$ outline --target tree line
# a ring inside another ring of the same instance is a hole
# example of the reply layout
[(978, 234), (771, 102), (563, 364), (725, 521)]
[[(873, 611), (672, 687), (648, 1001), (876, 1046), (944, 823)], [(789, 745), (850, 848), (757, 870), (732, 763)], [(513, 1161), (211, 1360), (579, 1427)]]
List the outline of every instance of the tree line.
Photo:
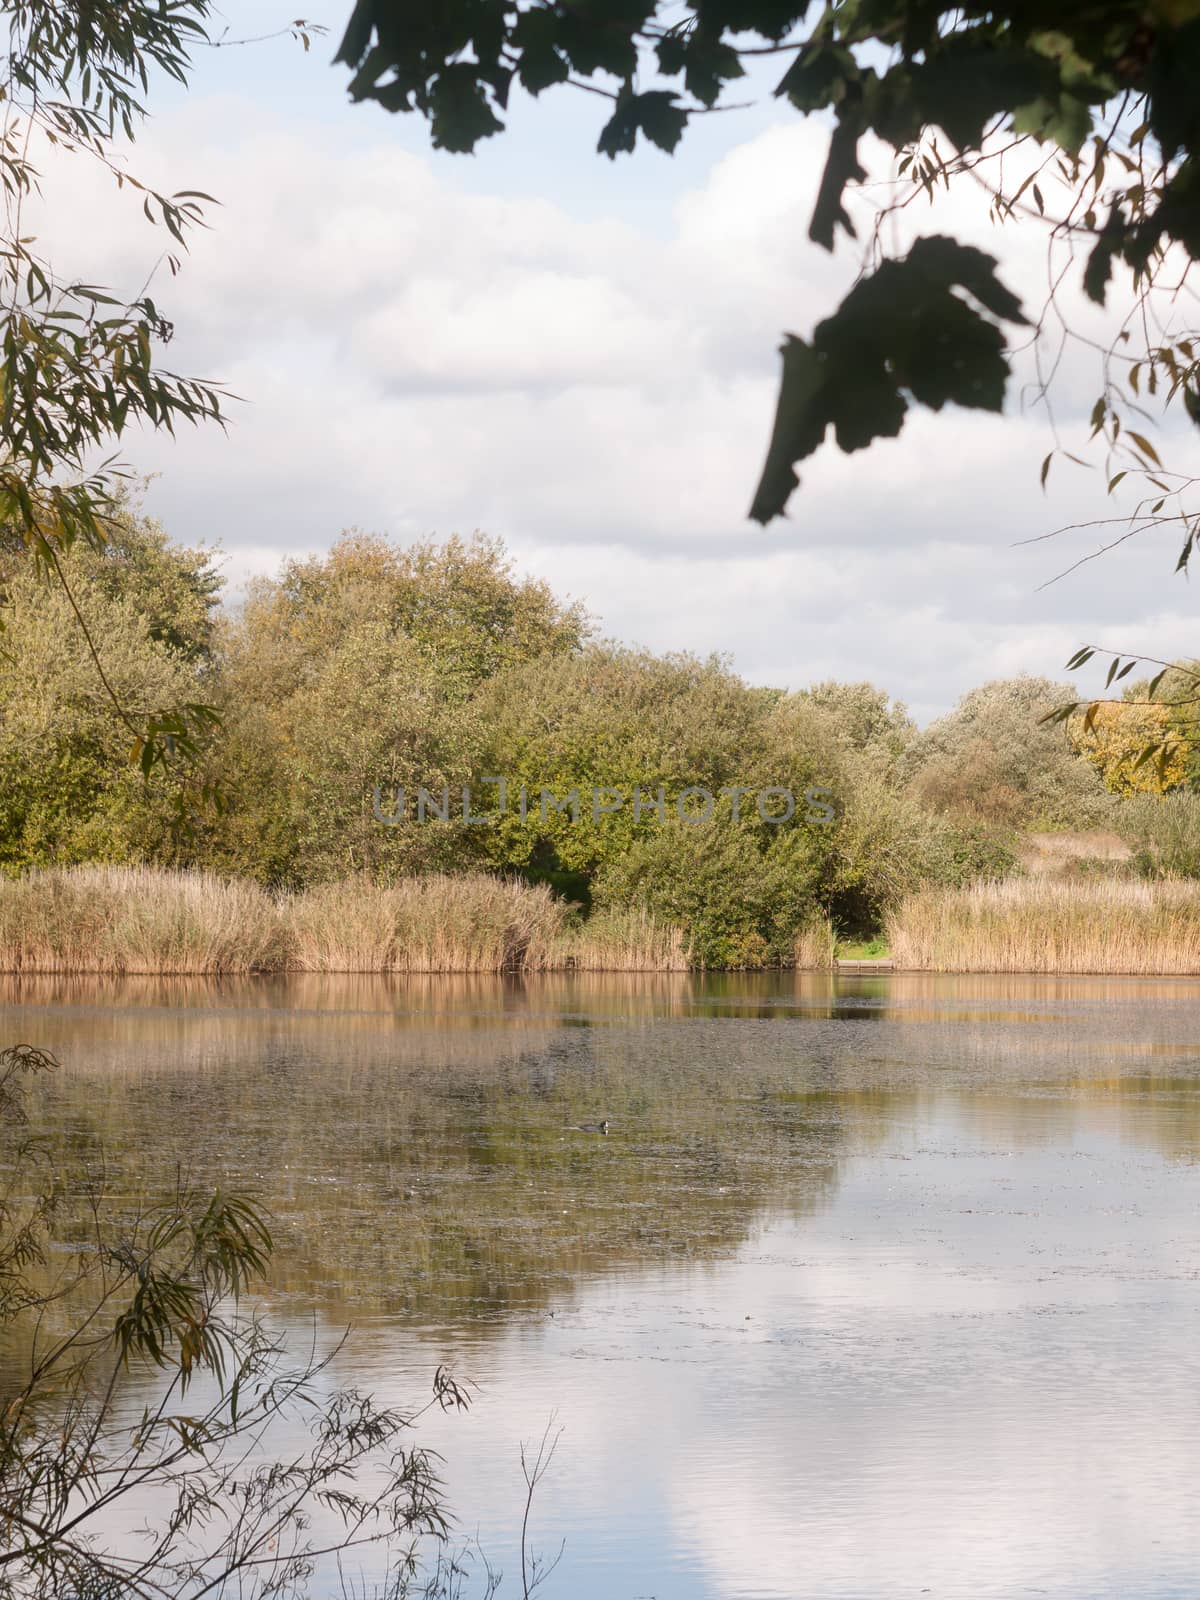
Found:
[[(102, 551), (79, 545), (64, 559), (110, 681), (137, 715), (199, 701), (220, 713), (180, 780), (167, 766), (145, 775), (128, 760), (128, 728), (114, 715), (64, 593), (32, 572), (16, 533), (1, 548), (6, 655), (0, 665), (0, 871), (100, 861), (198, 868), (296, 890), (362, 873), (382, 883), (421, 873), (483, 870), (546, 884), (587, 913), (635, 904), (684, 929), (706, 965), (755, 967), (786, 959), (798, 928), (817, 911), (848, 932), (870, 932), (906, 893), (1018, 872), (1024, 833), (1107, 828), (1135, 836), (1144, 871), (1190, 872), (1191, 801), (1200, 779), (1200, 735), (1193, 705), (1149, 704), (1137, 683), (1085, 727), (1082, 716), (1058, 727), (1038, 720), (1070, 694), (1067, 686), (1031, 676), (982, 685), (924, 731), (888, 693), (868, 683), (822, 683), (796, 692), (747, 684), (723, 657), (654, 653), (604, 639), (582, 605), (515, 571), (500, 541), (480, 535), (402, 546), (379, 536), (346, 532), (325, 555), (284, 560), (277, 575), (253, 581), (238, 604), (226, 603), (217, 552), (177, 544), (154, 522), (127, 507)], [(604, 812), (514, 804), (479, 827), (452, 808), (446, 821), (381, 825), (376, 795), (486, 789), (499, 774), (513, 791), (663, 793), (669, 804)], [(804, 804), (782, 823), (737, 800), (737, 789), (829, 793), (833, 822), (817, 827)], [(696, 786), (717, 797), (707, 822), (679, 817), (674, 801)], [(1168, 740), (1168, 759), (1137, 765), (1148, 737)]]

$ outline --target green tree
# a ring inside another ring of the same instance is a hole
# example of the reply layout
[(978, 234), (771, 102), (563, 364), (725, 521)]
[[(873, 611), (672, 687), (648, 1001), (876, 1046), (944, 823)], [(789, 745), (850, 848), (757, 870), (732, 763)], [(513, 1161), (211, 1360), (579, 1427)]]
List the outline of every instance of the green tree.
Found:
[(124, 703), (106, 663), (105, 643), (79, 604), (63, 559), (77, 543), (102, 552), (119, 517), (128, 473), (112, 454), (130, 428), (139, 425), (174, 431), (180, 424), (221, 420), (223, 396), (218, 387), (174, 372), (158, 359), (174, 330), (145, 290), (128, 300), (86, 282), (61, 278), (27, 231), (25, 201), (42, 186), (37, 162), (44, 151), (91, 161), (98, 174), (141, 193), (145, 216), (167, 234), (166, 265), (177, 271), (187, 229), (200, 220), (206, 196), (194, 190), (165, 194), (143, 184), (118, 156), (146, 113), (145, 97), (155, 77), (186, 81), (192, 50), (205, 42), (209, 0), (127, 4), (117, 0), (18, 0), (6, 9), (0, 173), (7, 203), (0, 250), (0, 522), (19, 537), (41, 570), (60, 585), (93, 659), (99, 682), (145, 771), (195, 751), (199, 737), (212, 726), (211, 711), (200, 702), (134, 709)]
[(1043, 678), (1025, 676), (988, 683), (966, 694), (951, 713), (930, 725), (909, 747), (901, 767), (916, 794), (935, 810), (978, 817), (989, 823), (1026, 828), (1091, 828), (1110, 820), (1114, 801), (1092, 763), (1077, 753), (1063, 727), (1040, 720), (1069, 694), (1068, 687)]
[[(500, 542), (480, 537), (402, 547), (379, 537), (350, 534), (340, 539), (326, 556), (285, 563), (279, 578), (254, 583), (240, 615), (225, 631), (219, 701), (227, 729), (207, 772), (229, 795), (229, 804), (196, 844), (197, 858), (268, 881), (299, 885), (363, 870), (385, 879), (406, 871), (458, 866), (473, 858), (475, 831), (462, 821), (461, 791), (490, 769), (483, 754), (489, 741), (476, 699), (495, 675), (536, 659), (549, 672), (579, 649), (588, 624), (580, 606), (558, 602), (545, 584), (517, 577)], [(421, 786), (440, 804), (450, 790), (450, 822), (388, 826), (375, 813), (394, 816), (400, 791), (410, 818)]]
[(791, 964), (797, 931), (812, 916), (820, 901), (824, 848), (815, 828), (762, 826), (755, 817), (736, 824), (726, 815), (696, 824), (669, 817), (661, 827), (634, 840), (628, 848), (607, 858), (597, 873), (594, 894), (598, 909), (642, 903), (663, 920), (683, 928), (692, 960), (709, 968), (755, 969)]
[[(145, 622), (150, 638), (169, 647), (172, 652), (194, 662), (211, 662), (223, 583), (215, 549), (183, 547), (171, 540), (160, 524), (136, 511), (127, 496), (121, 496), (106, 524), (104, 544), (96, 549), (83, 543), (72, 550), (70, 573), (76, 595), (86, 615), (91, 593), (130, 605)], [(21, 531), (11, 525), (0, 532), (0, 593), (30, 567)]]
[(895, 762), (916, 735), (917, 729), (904, 704), (869, 682), (846, 683), (828, 680), (801, 691), (800, 696), (830, 715), (841, 739), (851, 750), (878, 753), (885, 763)]
[[(25, 560), (4, 580), (3, 651), (0, 655), (0, 870), (95, 860), (119, 862), (169, 858), (174, 852), (180, 788), (156, 767), (146, 778), (129, 759), (130, 732), (114, 715), (64, 589), (46, 585)], [(190, 703), (211, 692), (211, 678), (199, 649), (210, 623), (184, 608), (177, 624), (163, 621), (158, 584), (134, 559), (124, 560), (78, 547), (58, 559), (70, 585), (85, 598), (90, 627), (103, 641), (109, 684), (137, 722), (157, 718), (160, 708)], [(153, 538), (148, 545), (151, 569), (172, 570), (172, 560)], [(102, 577), (92, 575), (97, 564), (107, 567)], [(129, 549), (141, 549), (131, 534)]]
[(579, 648), (589, 630), (587, 614), (579, 603), (559, 602), (545, 582), (518, 577), (501, 541), (481, 534), (402, 546), (380, 536), (351, 531), (342, 535), (326, 555), (285, 563), (278, 580), (255, 587), (250, 604), (272, 616), (271, 626), (305, 649), (322, 648), (359, 621), (367, 618), (408, 639), (450, 692), (462, 695), (503, 668), (543, 655), (567, 654)]
[[(736, 807), (751, 814), (751, 828), (767, 835), (771, 827), (755, 819), (755, 792), (773, 786), (789, 787), (799, 796), (807, 787), (830, 783), (838, 754), (837, 742), (821, 715), (774, 692), (748, 687), (720, 657), (703, 660), (684, 654), (664, 656), (604, 643), (558, 663), (539, 661), (497, 677), (478, 705), (488, 735), (488, 771), (507, 776), (511, 795), (499, 828), (478, 832), (495, 865), (516, 866), (586, 902), (594, 876), (620, 858), (635, 842), (655, 837), (662, 829), (657, 803), (661, 795), (663, 818), (675, 814), (688, 789), (705, 789), (715, 797), (721, 816), (733, 821), (734, 798), (719, 792), (739, 785), (750, 792)], [(519, 793), (527, 793), (526, 816), (520, 815)], [(573, 791), (578, 798), (573, 808), (564, 808)], [(594, 802), (593, 789), (610, 791)]]

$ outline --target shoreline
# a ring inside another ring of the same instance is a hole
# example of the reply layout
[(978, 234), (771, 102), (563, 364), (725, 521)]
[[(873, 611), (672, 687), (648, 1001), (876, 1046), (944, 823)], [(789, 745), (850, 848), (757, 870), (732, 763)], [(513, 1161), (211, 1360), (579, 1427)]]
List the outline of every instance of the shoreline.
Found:
[(714, 967), (695, 966), (671, 968), (615, 965), (541, 965), (537, 967), (368, 967), (314, 966), (200, 968), (174, 967), (23, 964), (19, 966), (0, 966), (0, 981), (55, 979), (263, 981), (338, 978), (403, 980), (487, 979), (499, 982), (615, 978), (690, 981), (709, 978), (736, 978), (759, 981), (789, 977), (819, 978), (864, 977), (1028, 978), (1032, 979), (1107, 978), (1200, 981), (1200, 968), (1167, 970), (1147, 967), (916, 966), (885, 960), (837, 960), (833, 966)]
[(707, 952), (694, 920), (682, 926), (639, 905), (601, 905), (588, 916), (544, 885), (482, 873), (412, 876), (385, 883), (354, 876), (291, 892), (267, 890), (252, 880), (150, 867), (59, 868), (0, 880), (0, 973), (12, 976), (168, 976), (400, 975), (675, 974), (803, 972), (866, 976), (891, 974), (1200, 977), (1200, 880), (1096, 878), (1077, 881), (1014, 877), (951, 889), (920, 888), (895, 904), (877, 936), (850, 939), (818, 905), (797, 908), (769, 941), (755, 934)]

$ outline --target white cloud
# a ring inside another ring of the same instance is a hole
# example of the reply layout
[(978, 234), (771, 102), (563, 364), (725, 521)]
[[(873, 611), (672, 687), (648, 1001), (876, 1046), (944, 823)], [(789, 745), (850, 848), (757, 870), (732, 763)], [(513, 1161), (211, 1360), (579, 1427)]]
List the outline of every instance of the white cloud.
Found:
[[(213, 190), (223, 203), (176, 282), (160, 271), (154, 288), (179, 329), (171, 360), (181, 369), (222, 378), (248, 403), (232, 407), (233, 429), (135, 442), (136, 463), (161, 473), (150, 502), (175, 534), (222, 539), (235, 577), (273, 564), (274, 555), (321, 548), (350, 523), (410, 536), (483, 527), (504, 537), (524, 561), (591, 604), (610, 633), (658, 647), (729, 651), (746, 674), (798, 684), (815, 675), (873, 676), (929, 713), (992, 671), (1053, 671), (1083, 636), (1106, 631), (1125, 646), (1189, 647), (1166, 551), (1131, 549), (1039, 594), (1036, 586), (1096, 544), (1096, 534), (1019, 550), (1013, 543), (1057, 525), (1110, 513), (1098, 475), (1056, 469), (1043, 497), (1036, 466), (1052, 441), (1043, 416), (913, 415), (900, 438), (846, 458), (830, 445), (805, 467), (789, 520), (762, 531), (744, 519), (771, 425), (780, 333), (809, 331), (846, 290), (854, 252), (829, 257), (806, 240), (807, 222), (826, 147), (823, 128), (789, 121), (725, 150), (698, 185), (678, 194), (664, 228), (582, 214), (526, 193), (473, 192), (471, 173), (372, 136), (371, 145), (225, 97), (183, 102), (138, 149), (138, 168), (171, 188), (184, 182)], [(138, 287), (163, 243), (127, 205), (124, 226), (112, 226), (112, 198), (78, 160), (54, 181), (53, 242), (91, 278)], [(1034, 304), (1046, 267), (1038, 238), (1016, 228), (996, 237), (981, 197), (963, 186), (930, 215), (907, 212), (901, 225), (943, 226), (1004, 253), (1003, 278)], [(1095, 373), (1073, 352), (1059, 390), (1066, 417), (1087, 413)], [(854, 202), (866, 236), (874, 190)], [(579, 148), (579, 183), (588, 183), (596, 158)]]

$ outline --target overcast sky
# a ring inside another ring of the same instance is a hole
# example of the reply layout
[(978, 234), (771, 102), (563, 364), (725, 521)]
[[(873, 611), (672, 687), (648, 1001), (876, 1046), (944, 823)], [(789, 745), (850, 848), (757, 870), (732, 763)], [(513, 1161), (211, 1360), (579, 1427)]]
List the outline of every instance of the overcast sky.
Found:
[[(283, 555), (323, 550), (348, 525), (410, 538), (482, 529), (504, 538), (520, 567), (587, 603), (606, 635), (656, 648), (727, 652), (748, 679), (797, 687), (823, 677), (874, 678), (926, 720), (981, 680), (1022, 671), (1058, 675), (1066, 656), (1085, 639), (1157, 654), (1196, 653), (1189, 585), (1171, 574), (1179, 538), (1137, 541), (1045, 589), (1038, 587), (1095, 546), (1095, 534), (1018, 547), (1059, 524), (1111, 514), (1100, 473), (1064, 467), (1041, 493), (1037, 467), (1052, 442), (1045, 416), (1014, 395), (1007, 419), (956, 412), (911, 418), (901, 439), (846, 458), (831, 446), (806, 469), (789, 518), (763, 531), (745, 517), (770, 430), (781, 333), (807, 334), (853, 281), (855, 247), (827, 256), (805, 236), (826, 135), (772, 102), (699, 121), (673, 160), (652, 149), (613, 164), (594, 153), (604, 105), (568, 88), (514, 107), (509, 132), (469, 158), (433, 153), (424, 122), (347, 104), (344, 69), (329, 66), (350, 0), (304, 8), (331, 28), (306, 57), (290, 40), (203, 53), (189, 94), (166, 90), (131, 165), (168, 189), (201, 188), (222, 201), (177, 280), (159, 268), (152, 290), (178, 329), (169, 357), (182, 372), (223, 380), (240, 396), (229, 429), (134, 440), (127, 451), (139, 470), (156, 473), (148, 506), (177, 538), (220, 542), (232, 584), (276, 568)], [(136, 293), (164, 246), (159, 233), (79, 159), (54, 172), (44, 232), (80, 275)], [(1045, 292), (1043, 242), (992, 234), (980, 199), (964, 190), (918, 224), (950, 227), (1001, 253), (1005, 280), (1032, 304)], [(1066, 363), (1057, 395), (1065, 443), (1083, 442), (1097, 374), (1081, 354)], [(269, 0), (239, 0), (230, 25), (238, 37), (275, 26), (289, 14)]]

